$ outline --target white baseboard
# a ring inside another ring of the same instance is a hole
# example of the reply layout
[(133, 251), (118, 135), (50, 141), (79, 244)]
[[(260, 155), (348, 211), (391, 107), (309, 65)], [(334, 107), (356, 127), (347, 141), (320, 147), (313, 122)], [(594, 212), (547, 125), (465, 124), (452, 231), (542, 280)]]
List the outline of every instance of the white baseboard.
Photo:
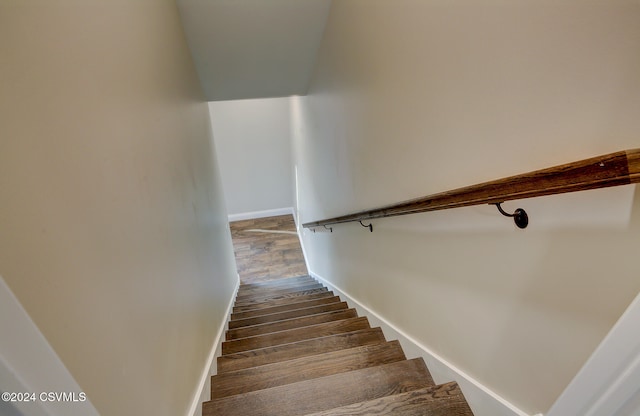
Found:
[(281, 208), (259, 211), (234, 214), (228, 214), (228, 221), (231, 222), (244, 220), (251, 219), (268, 217), (284, 215), (293, 214), (293, 207), (285, 207)]
[(380, 327), (388, 340), (398, 339), (408, 359), (409, 358), (423, 357), (435, 382), (439, 384), (456, 380), (460, 387), (475, 416), (530, 416), (525, 412), (521, 410), (452, 364), (412, 338), (356, 299), (318, 274), (309, 270), (310, 275), (321, 282), (355, 308), (360, 316), (367, 316), (372, 327)]
[(303, 256), (308, 274), (311, 270), (309, 263), (307, 254), (303, 240), (302, 235), (303, 237), (303, 229), (299, 221), (297, 207), (293, 207), (293, 216), (300, 244), (302, 250)]
[(235, 289), (229, 301), (225, 314), (225, 318), (221, 323), (217, 334), (212, 345), (210, 352), (204, 367), (198, 389), (196, 391), (191, 405), (186, 416), (202, 416), (202, 404), (211, 399), (210, 395), (211, 391), (211, 376), (216, 374), (217, 369), (214, 365), (214, 360), (221, 355), (223, 336), (228, 327), (233, 305), (240, 285), (240, 277), (238, 273)]
[[(67, 392), (77, 394), (84, 393), (74, 378), (1, 276), (0, 277), (0, 335), (0, 390), (7, 392), (35, 393), (38, 399), (41, 392)], [(86, 401), (68, 402), (44, 401), (16, 402), (11, 404), (24, 415), (69, 416), (98, 416), (98, 412), (87, 397)]]

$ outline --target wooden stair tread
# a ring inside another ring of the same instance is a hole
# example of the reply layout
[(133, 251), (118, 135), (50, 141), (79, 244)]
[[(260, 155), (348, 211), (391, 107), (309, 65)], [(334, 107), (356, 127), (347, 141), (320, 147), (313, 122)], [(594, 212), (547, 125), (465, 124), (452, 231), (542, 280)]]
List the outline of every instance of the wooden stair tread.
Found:
[(222, 356), (217, 359), (218, 374), (211, 378), (211, 400), (203, 405), (203, 416), (224, 415), (271, 416), (340, 416), (353, 415), (446, 416), (474, 416), (458, 385), (450, 382), (436, 387), (422, 358), (407, 360), (398, 341), (386, 342), (380, 328), (370, 328), (367, 317), (357, 317), (357, 313), (325, 287), (310, 278), (301, 277), (294, 280), (284, 279), (271, 283), (257, 283), (250, 286), (242, 285), (238, 292), (222, 349)]
[(234, 329), (273, 322), (321, 313), (347, 309), (348, 309), (347, 302), (334, 302), (336, 303), (323, 304), (316, 306), (295, 309), (287, 311), (258, 316), (250, 318), (230, 320), (229, 323), (229, 329)]
[(218, 374), (258, 366), (299, 358), (326, 352), (335, 351), (362, 345), (368, 345), (385, 342), (384, 336), (381, 329), (377, 327), (342, 333), (275, 346), (225, 355), (217, 358), (217, 364)]
[(283, 344), (330, 335), (362, 329), (369, 328), (369, 323), (366, 317), (358, 317), (324, 323), (267, 334), (242, 339), (222, 342), (222, 355)]
[(302, 415), (369, 400), (426, 387), (434, 383), (422, 359), (412, 359), (323, 377), (214, 400), (203, 404), (203, 416), (223, 415), (264, 416), (291, 416)]
[(296, 302), (279, 305), (240, 312), (236, 312), (232, 313), (231, 318), (232, 321), (242, 319), (282, 312), (314, 306), (322, 305), (332, 303), (340, 302), (340, 298), (337, 296), (325, 296), (314, 299), (304, 300), (300, 301), (296, 300)]
[(236, 302), (240, 301), (249, 300), (258, 297), (268, 295), (273, 295), (282, 294), (304, 290), (324, 287), (323, 285), (317, 282), (310, 282), (293, 286), (289, 286), (281, 288), (273, 288), (266, 290), (256, 290), (249, 292), (241, 292), (239, 291), (236, 297)]
[(245, 287), (241, 285), (238, 290), (238, 296), (247, 296), (256, 294), (264, 292), (289, 290), (305, 286), (316, 284), (321, 284), (317, 280), (310, 278), (306, 280), (298, 280), (294, 282), (282, 283), (277, 285), (273, 285), (266, 287)]
[(332, 321), (342, 320), (357, 317), (357, 313), (355, 309), (348, 309), (344, 310), (333, 311), (293, 318), (280, 321), (233, 329), (226, 331), (226, 340), (232, 340), (245, 338), (277, 332), (291, 329), (304, 327)]
[(266, 292), (252, 297), (248, 299), (236, 299), (234, 306), (241, 306), (267, 302), (267, 301), (286, 300), (290, 300), (297, 297), (312, 294), (328, 292), (327, 288), (321, 285), (317, 285), (305, 286), (305, 287), (293, 292), (277, 293), (270, 293)]
[(309, 280), (316, 280), (311, 277), (307, 275), (300, 276), (292, 277), (288, 277), (277, 279), (271, 279), (266, 281), (240, 284), (240, 288), (266, 288), (276, 286), (280, 284), (288, 284), (293, 282)]
[(244, 285), (240, 285), (238, 289), (238, 295), (243, 296), (254, 294), (267, 291), (284, 290), (312, 284), (316, 284), (320, 283), (317, 280), (310, 278), (303, 280), (299, 280), (274, 284), (268, 286), (256, 287), (248, 287)]
[(310, 300), (325, 298), (334, 296), (334, 293), (330, 291), (322, 291), (313, 293), (301, 295), (290, 298), (271, 300), (267, 300), (263, 302), (244, 305), (234, 305), (233, 310), (234, 313), (269, 308), (275, 306), (287, 305), (291, 303), (295, 303)]
[(451, 382), (443, 384), (384, 397), (364, 402), (357, 403), (319, 412), (311, 413), (304, 416), (357, 416), (380, 415), (409, 416), (474, 416), (466, 401), (457, 383)]
[(302, 381), (383, 364), (405, 360), (406, 358), (398, 341), (392, 341), (384, 343), (379, 343), (312, 355), (282, 362), (269, 364), (247, 369), (220, 374), (212, 377), (211, 382), (211, 398), (214, 399)]

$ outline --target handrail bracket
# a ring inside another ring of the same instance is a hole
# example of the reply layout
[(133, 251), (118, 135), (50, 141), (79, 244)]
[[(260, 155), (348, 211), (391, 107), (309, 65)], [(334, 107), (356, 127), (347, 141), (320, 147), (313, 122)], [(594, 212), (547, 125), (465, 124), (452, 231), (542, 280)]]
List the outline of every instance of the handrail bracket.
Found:
[(366, 227), (364, 228), (369, 228), (370, 232), (373, 232), (373, 227), (371, 221), (369, 225), (367, 225), (363, 224), (362, 220), (359, 221), (359, 222), (361, 226)]
[(512, 215), (504, 211), (501, 206), (502, 202), (497, 203), (493, 203), (489, 205), (495, 205), (501, 214), (508, 217), (512, 217), (515, 223), (518, 228), (523, 229), (528, 226), (528, 216), (525, 210), (521, 208), (516, 209)]

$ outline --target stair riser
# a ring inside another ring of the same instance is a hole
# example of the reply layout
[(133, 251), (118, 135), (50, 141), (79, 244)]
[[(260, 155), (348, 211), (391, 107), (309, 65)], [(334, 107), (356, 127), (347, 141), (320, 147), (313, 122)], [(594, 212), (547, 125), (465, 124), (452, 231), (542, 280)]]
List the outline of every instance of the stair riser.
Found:
[(247, 305), (239, 305), (233, 307), (233, 313), (252, 311), (261, 309), (270, 308), (275, 306), (288, 305), (293, 303), (297, 303), (310, 300), (325, 298), (334, 296), (334, 292), (319, 292), (321, 293), (316, 293), (297, 296), (293, 298), (281, 299), (275, 300), (271, 300), (259, 303)]
[(305, 316), (334, 311), (348, 309), (346, 302), (337, 302), (330, 304), (317, 306), (309, 308), (295, 309), (291, 311), (277, 313), (239, 320), (231, 320), (229, 323), (229, 329), (237, 329), (243, 327), (257, 325)]
[(215, 399), (297, 382), (389, 363), (405, 360), (405, 356), (397, 340), (385, 343), (364, 346), (320, 354), (279, 363), (213, 376), (211, 382), (211, 398)]
[[(237, 292), (215, 376), (211, 377), (211, 400), (202, 405), (202, 416), (384, 416), (473, 416), (456, 382), (435, 386), (422, 358), (407, 360), (398, 341), (386, 341), (380, 328), (370, 328), (367, 317), (357, 317), (357, 313), (316, 280), (308, 276), (274, 279), (276, 268), (281, 276), (294, 276), (306, 272), (306, 268), (292, 262), (297, 239), (269, 238), (259, 234), (254, 241), (238, 232), (234, 236), (234, 246), (238, 237), (243, 240), (234, 248), (237, 257), (249, 259), (237, 265), (243, 281)], [(237, 225), (245, 228), (252, 221)]]
[(281, 289), (265, 291), (258, 291), (241, 293), (239, 292), (236, 297), (236, 301), (244, 301), (253, 299), (258, 297), (275, 295), (317, 288), (324, 287), (317, 282), (310, 282), (305, 284), (288, 287), (281, 288)]
[(322, 297), (315, 299), (307, 300), (300, 302), (288, 303), (283, 305), (279, 305), (271, 307), (263, 308), (243, 312), (231, 313), (231, 320), (239, 320), (249, 318), (294, 310), (315, 306), (317, 306), (340, 302), (340, 298), (336, 296), (332, 296), (328, 297)]
[(474, 416), (456, 382), (452, 382), (437, 386), (421, 389), (360, 403), (306, 415), (307, 416), (360, 416), (383, 415), (406, 416)]
[(205, 403), (203, 407), (203, 416), (226, 415), (261, 416), (298, 416), (369, 400), (426, 387), (433, 384), (429, 373), (422, 359), (414, 359), (329, 376), (224, 398)]
[(308, 276), (302, 276), (298, 277), (286, 278), (275, 280), (269, 280), (260, 282), (246, 283), (241, 284), (240, 287), (241, 290), (269, 290), (288, 285), (292, 285), (309, 282), (309, 281), (316, 282), (318, 281), (312, 277)]
[(300, 276), (298, 277), (290, 277), (278, 279), (261, 280), (241, 283), (239, 290), (247, 290), (251, 289), (268, 290), (272, 288), (276, 288), (283, 285), (290, 285), (302, 282), (307, 282), (315, 279), (309, 276)]
[(238, 291), (238, 295), (244, 296), (263, 292), (267, 291), (278, 290), (283, 290), (297, 287), (304, 286), (311, 284), (316, 284), (319, 282), (314, 279), (308, 278), (304, 280), (298, 280), (294, 282), (289, 282), (277, 284), (272, 285), (268, 287), (246, 287), (246, 285), (241, 285)]
[(251, 337), (287, 330), (334, 321), (358, 317), (355, 309), (349, 309), (347, 310), (330, 312), (314, 315), (295, 318), (279, 322), (256, 325), (251, 327), (235, 329), (227, 331), (226, 336), (226, 340), (232, 340)]
[(269, 291), (268, 293), (264, 293), (241, 297), (237, 297), (235, 301), (235, 305), (257, 303), (272, 299), (280, 299), (290, 297), (294, 297), (300, 294), (307, 294), (314, 293), (313, 291), (323, 292), (329, 290), (318, 283), (304, 286), (292, 290), (282, 291)]
[(222, 354), (224, 355), (279, 345), (341, 333), (354, 331), (369, 328), (369, 324), (366, 317), (360, 317), (331, 322), (269, 334), (236, 340), (223, 342), (222, 347)]
[(273, 363), (334, 351), (360, 346), (377, 344), (385, 342), (385, 338), (380, 328), (371, 328), (345, 333), (271, 347), (226, 355), (217, 358), (217, 367), (218, 373), (230, 372)]

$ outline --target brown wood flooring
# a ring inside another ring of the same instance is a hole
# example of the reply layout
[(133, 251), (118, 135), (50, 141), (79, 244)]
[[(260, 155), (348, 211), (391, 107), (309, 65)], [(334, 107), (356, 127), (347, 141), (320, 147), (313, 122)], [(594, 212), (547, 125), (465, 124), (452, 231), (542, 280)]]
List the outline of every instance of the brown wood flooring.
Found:
[[(308, 275), (299, 241), (292, 215), (234, 222), (230, 224), (238, 269), (241, 281), (222, 348), (222, 356), (217, 358), (217, 374), (211, 378), (211, 400), (203, 404), (203, 416), (335, 416), (346, 415), (431, 416), (474, 416), (456, 382), (439, 385), (435, 384), (422, 358), (407, 360), (398, 341), (387, 341), (380, 328), (371, 328), (367, 318), (359, 315), (330, 290)], [(290, 233), (277, 233), (272, 231), (286, 231)]]
[(238, 272), (240, 276), (241, 284), (245, 284), (284, 278), (307, 275), (308, 273), (299, 240), (297, 235), (292, 234), (249, 231), (253, 230), (280, 231), (296, 232), (295, 222), (292, 215), (279, 216), (231, 222), (230, 225)]
[(387, 341), (379, 328), (371, 328), (366, 317), (358, 317), (357, 312), (324, 287), (321, 293), (309, 294), (309, 288), (319, 286), (313, 278), (305, 276), (242, 284), (238, 291), (237, 300), (222, 349), (222, 356), (217, 359), (217, 374), (211, 378), (211, 400), (203, 404), (203, 416), (345, 416), (349, 415), (426, 416), (473, 416), (458, 385), (454, 381), (436, 386), (422, 358), (407, 359), (398, 341)]

